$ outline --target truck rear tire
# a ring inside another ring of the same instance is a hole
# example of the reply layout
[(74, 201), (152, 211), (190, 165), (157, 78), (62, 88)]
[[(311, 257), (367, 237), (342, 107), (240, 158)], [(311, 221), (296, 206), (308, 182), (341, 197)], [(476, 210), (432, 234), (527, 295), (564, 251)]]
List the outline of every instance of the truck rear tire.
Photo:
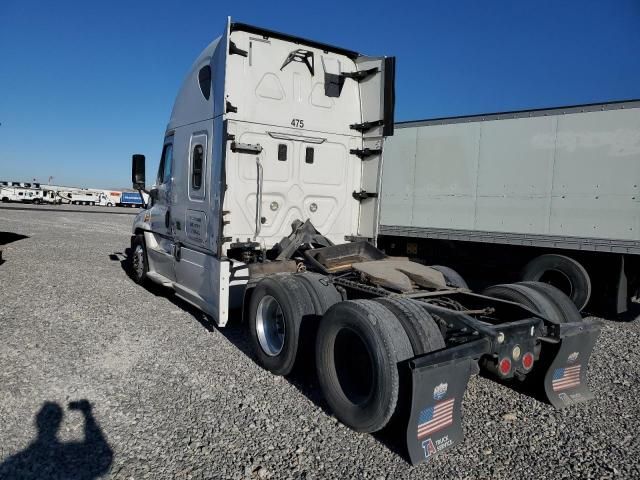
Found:
[(464, 279), (458, 272), (451, 268), (446, 266), (436, 265), (430, 265), (429, 267), (442, 273), (448, 286), (451, 286), (455, 288), (459, 288), (470, 289), (467, 283)]
[(556, 305), (562, 313), (565, 322), (571, 322), (582, 321), (582, 317), (578, 309), (571, 299), (560, 290), (552, 285), (546, 283), (540, 282), (526, 281), (528, 282), (519, 282), (519, 284), (526, 286), (544, 295)]
[(258, 363), (266, 369), (277, 375), (288, 375), (294, 367), (298, 351), (300, 327), (304, 319), (314, 315), (314, 307), (310, 296), (306, 289), (290, 274), (276, 274), (259, 281), (252, 293), (249, 303), (249, 328), (251, 341)]
[(440, 330), (434, 319), (418, 304), (414, 300), (393, 298), (378, 298), (374, 300), (383, 305), (395, 315), (402, 325), (410, 341), (414, 355), (418, 355), (428, 353), (445, 347), (444, 339)]
[(564, 323), (564, 316), (557, 305), (544, 295), (531, 288), (521, 284), (502, 284), (489, 287), (483, 291), (483, 295), (513, 302), (521, 304), (548, 319), (560, 323)]
[(308, 292), (313, 302), (316, 315), (321, 316), (332, 306), (338, 302), (342, 301), (342, 297), (335, 287), (325, 275), (313, 272), (305, 272), (303, 273), (295, 274), (294, 278), (300, 282)]
[(530, 261), (524, 268), (521, 277), (523, 281), (539, 281), (550, 284), (559, 289), (572, 299), (578, 310), (583, 310), (587, 304), (590, 298), (592, 289), (590, 277), (586, 269), (577, 261), (567, 256), (555, 254), (546, 254), (537, 257)]
[(316, 342), (316, 365), (319, 382), (328, 404), (338, 419), (358, 432), (374, 432), (380, 430), (389, 422), (396, 410), (400, 386), (398, 363), (413, 356), (413, 351), (408, 337), (402, 325), (392, 312), (376, 301), (370, 300), (356, 300), (337, 303), (328, 310), (321, 321)]

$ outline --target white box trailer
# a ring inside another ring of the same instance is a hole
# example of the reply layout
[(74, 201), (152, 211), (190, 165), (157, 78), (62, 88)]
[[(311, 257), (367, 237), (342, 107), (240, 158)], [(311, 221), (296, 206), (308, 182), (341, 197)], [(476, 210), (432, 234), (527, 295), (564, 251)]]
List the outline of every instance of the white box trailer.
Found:
[[(559, 409), (591, 398), (586, 379), (588, 359), (599, 332), (598, 322), (583, 320), (575, 306), (558, 290), (541, 283), (497, 286), (486, 295), (475, 295), (458, 282), (451, 271), (388, 256), (365, 239), (376, 238), (383, 140), (393, 132), (395, 59), (367, 56), (345, 49), (228, 20), (223, 35), (208, 46), (192, 66), (177, 97), (165, 135), (160, 163), (148, 206), (135, 217), (129, 256), (132, 277), (137, 283), (158, 282), (211, 316), (220, 328), (226, 325), (231, 307), (241, 308), (257, 363), (275, 374), (287, 375), (296, 363), (314, 355), (320, 387), (329, 405), (339, 419), (359, 432), (375, 432), (395, 420), (405, 425), (404, 441), (411, 463), (422, 462), (462, 440), (461, 403), (468, 380), (480, 367), (497, 378), (531, 386)], [(132, 156), (132, 180), (135, 189), (145, 190), (145, 156)]]
[(482, 280), (500, 278), (507, 281), (540, 280), (551, 283), (570, 295), (580, 309), (626, 311), (630, 299), (639, 297), (640, 277), (640, 101), (623, 102), (398, 123), (394, 137), (385, 146), (380, 241), (386, 251), (429, 260), (434, 254), (463, 270), (483, 271)]

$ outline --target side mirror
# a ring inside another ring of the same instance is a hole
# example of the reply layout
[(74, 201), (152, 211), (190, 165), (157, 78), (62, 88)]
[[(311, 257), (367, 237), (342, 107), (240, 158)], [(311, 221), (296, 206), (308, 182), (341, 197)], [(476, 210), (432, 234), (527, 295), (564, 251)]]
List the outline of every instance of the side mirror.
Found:
[(133, 188), (137, 190), (145, 190), (145, 156), (140, 154), (133, 154), (132, 157), (132, 180)]

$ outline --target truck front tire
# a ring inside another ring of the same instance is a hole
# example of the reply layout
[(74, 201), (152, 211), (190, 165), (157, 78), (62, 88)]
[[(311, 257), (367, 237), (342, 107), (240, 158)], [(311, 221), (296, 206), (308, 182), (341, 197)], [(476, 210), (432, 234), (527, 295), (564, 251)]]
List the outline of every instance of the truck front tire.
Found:
[(400, 387), (398, 363), (413, 356), (412, 346), (402, 325), (392, 312), (376, 301), (370, 300), (356, 300), (337, 303), (327, 311), (320, 324), (316, 344), (316, 365), (319, 382), (328, 404), (338, 419), (358, 432), (375, 432), (385, 427), (396, 411)]
[(137, 283), (141, 285), (145, 284), (147, 280), (148, 264), (146, 248), (143, 235), (139, 234), (134, 237), (132, 244), (131, 262), (130, 265), (132, 278)]
[(273, 373), (279, 375), (287, 375), (293, 370), (298, 353), (298, 346), (301, 323), (314, 315), (314, 307), (309, 293), (299, 282), (294, 279), (292, 274), (275, 274), (260, 281), (253, 290), (249, 304), (249, 333), (254, 352), (259, 364)]

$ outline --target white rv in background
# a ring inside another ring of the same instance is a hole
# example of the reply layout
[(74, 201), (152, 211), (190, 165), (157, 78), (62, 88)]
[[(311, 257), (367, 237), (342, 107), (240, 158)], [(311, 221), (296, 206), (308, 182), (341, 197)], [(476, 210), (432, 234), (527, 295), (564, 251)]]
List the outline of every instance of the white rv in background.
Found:
[(42, 190), (35, 188), (27, 188), (20, 186), (0, 186), (0, 199), (3, 203), (12, 202), (30, 203), (39, 204), (43, 202), (43, 194)]
[(96, 192), (85, 190), (59, 190), (58, 192), (59, 198), (60, 196), (64, 203), (68, 203), (74, 205), (96, 205), (98, 202), (98, 195)]

